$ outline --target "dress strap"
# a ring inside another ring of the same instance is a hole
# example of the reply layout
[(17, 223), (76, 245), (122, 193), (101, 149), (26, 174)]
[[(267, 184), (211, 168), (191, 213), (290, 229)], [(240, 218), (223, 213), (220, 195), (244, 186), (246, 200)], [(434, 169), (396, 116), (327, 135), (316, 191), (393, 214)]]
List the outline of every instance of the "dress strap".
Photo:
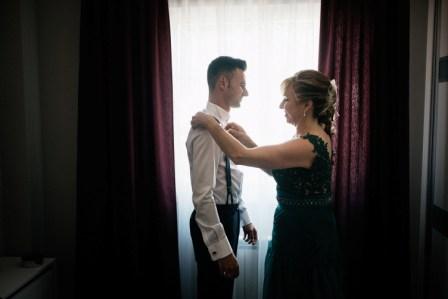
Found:
[(320, 136), (308, 133), (306, 135), (302, 136), (302, 139), (306, 139), (311, 143), (313, 144), (314, 148), (313, 152), (314, 152), (318, 155), (326, 159), (330, 159), (330, 155), (328, 149), (328, 143), (323, 140)]

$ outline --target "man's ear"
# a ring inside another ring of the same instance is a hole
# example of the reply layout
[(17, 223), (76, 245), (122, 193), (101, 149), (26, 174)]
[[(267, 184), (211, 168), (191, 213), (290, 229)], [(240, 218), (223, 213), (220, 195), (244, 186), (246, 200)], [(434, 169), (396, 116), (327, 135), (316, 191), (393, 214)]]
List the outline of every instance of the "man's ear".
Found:
[(219, 88), (219, 89), (223, 90), (227, 88), (230, 82), (229, 81), (229, 80), (225, 74), (221, 74), (219, 77), (217, 84)]

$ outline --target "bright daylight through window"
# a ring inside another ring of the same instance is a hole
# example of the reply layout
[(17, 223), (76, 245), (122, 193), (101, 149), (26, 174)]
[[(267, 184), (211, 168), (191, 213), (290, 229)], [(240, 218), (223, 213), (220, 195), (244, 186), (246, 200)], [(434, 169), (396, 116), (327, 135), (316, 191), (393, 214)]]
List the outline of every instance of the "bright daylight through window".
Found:
[[(178, 212), (179, 242), (183, 294), (188, 298), (194, 288), (195, 264), (189, 230), (189, 218), (193, 209), (188, 159), (185, 145), (192, 115), (205, 108), (208, 97), (208, 90), (206, 77), (207, 67), (211, 60), (222, 55), (244, 59), (247, 63), (246, 79), (249, 96), (244, 98), (240, 108), (231, 110), (231, 121), (241, 124), (257, 144), (261, 145), (281, 142), (292, 137), (295, 129), (286, 123), (283, 112), (279, 107), (282, 97), (280, 85), (283, 79), (302, 69), (317, 69), (320, 13), (320, 0), (302, 0), (218, 1), (204, 0), (190, 1), (170, 0), (170, 11), (174, 97), (174, 122), (176, 185)], [(276, 205), (274, 180), (259, 169), (240, 167), (244, 173), (243, 196), (251, 218), (259, 232), (259, 263), (260, 267), (257, 278), (262, 278), (262, 266), (264, 259), (266, 243), (271, 233), (274, 209)]]

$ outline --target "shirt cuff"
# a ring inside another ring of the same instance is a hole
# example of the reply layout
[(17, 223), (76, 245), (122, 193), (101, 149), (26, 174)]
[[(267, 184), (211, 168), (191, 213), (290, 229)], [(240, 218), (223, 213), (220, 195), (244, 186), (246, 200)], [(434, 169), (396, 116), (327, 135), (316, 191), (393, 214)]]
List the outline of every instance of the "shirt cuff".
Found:
[(227, 237), (226, 237), (221, 240), (209, 246), (208, 247), (209, 253), (212, 261), (215, 261), (223, 258), (233, 253), (233, 251), (228, 241)]
[(242, 223), (242, 226), (244, 226), (252, 222), (251, 221), (251, 220), (247, 211), (246, 209), (245, 211), (244, 211), (240, 214), (240, 218)]

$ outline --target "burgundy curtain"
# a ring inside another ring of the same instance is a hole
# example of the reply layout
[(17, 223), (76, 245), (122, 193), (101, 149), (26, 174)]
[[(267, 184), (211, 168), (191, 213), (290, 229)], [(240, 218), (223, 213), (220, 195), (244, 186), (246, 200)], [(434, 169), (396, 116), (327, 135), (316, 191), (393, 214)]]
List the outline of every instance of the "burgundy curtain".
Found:
[(335, 198), (335, 205), (345, 257), (347, 290), (348, 298), (373, 298), (388, 296), (409, 297), (409, 242), (408, 149), (409, 145), (408, 124), (409, 3), (405, 1), (392, 1), (322, 0), (320, 38), (319, 69), (336, 80), (339, 88), (337, 134), (333, 140), (336, 156), (333, 175), (333, 186)]
[(77, 298), (153, 298), (154, 294), (162, 294), (166, 298), (180, 298), (174, 168), (171, 57), (168, 4), (163, 0), (138, 0), (126, 1), (104, 0), (96, 1), (82, 0), (80, 44), (78, 159), (77, 230)]

